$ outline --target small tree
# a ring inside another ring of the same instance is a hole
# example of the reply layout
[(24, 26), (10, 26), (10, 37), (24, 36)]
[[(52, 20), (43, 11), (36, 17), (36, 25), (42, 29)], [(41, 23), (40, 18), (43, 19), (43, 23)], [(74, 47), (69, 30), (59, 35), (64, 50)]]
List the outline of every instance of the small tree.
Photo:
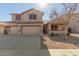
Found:
[(57, 9), (53, 9), (51, 12), (50, 17), (52, 19), (58, 18), (56, 19), (63, 19), (61, 20), (65, 22), (65, 35), (64, 39), (67, 39), (68, 28), (69, 20), (71, 20), (72, 17), (74, 17), (76, 12), (78, 12), (78, 4), (74, 3), (68, 3), (64, 4), (65, 3), (61, 4), (63, 7), (63, 11), (58, 11)]

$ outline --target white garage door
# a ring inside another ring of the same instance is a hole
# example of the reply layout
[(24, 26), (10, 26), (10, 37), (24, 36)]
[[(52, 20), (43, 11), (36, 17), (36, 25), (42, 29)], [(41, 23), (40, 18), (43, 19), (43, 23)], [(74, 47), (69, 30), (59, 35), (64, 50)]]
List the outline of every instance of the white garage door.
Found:
[(21, 33), (18, 31), (18, 27), (12, 27), (10, 28), (11, 30), (10, 29), (11, 34), (18, 35)]
[(26, 26), (22, 27), (23, 36), (24, 35), (40, 35), (40, 27), (32, 26)]
[(3, 34), (4, 33), (4, 29), (2, 28), (0, 28), (0, 34)]
[(0, 34), (4, 34), (5, 27), (4, 26), (0, 26)]

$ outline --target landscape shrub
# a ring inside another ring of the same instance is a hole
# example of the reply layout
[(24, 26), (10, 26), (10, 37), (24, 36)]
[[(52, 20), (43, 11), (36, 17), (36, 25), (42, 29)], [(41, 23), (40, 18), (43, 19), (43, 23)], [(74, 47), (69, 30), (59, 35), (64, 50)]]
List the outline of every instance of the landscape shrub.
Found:
[(54, 36), (56, 34), (52, 33), (51, 32), (51, 36)]
[(67, 33), (68, 37), (70, 34), (71, 33)]

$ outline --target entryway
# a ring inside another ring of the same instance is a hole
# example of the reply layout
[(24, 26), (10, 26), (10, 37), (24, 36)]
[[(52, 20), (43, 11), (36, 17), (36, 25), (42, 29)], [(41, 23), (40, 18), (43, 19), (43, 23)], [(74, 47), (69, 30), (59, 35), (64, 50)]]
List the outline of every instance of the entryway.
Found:
[(68, 32), (71, 33), (72, 32), (70, 27), (69, 29), (68, 27)]

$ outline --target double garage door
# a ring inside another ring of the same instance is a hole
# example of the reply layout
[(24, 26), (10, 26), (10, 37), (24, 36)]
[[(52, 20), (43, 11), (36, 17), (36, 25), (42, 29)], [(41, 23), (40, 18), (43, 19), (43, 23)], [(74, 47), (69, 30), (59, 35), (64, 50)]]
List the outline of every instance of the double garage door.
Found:
[(23, 35), (40, 35), (40, 27), (34, 26), (24, 26), (23, 28), (22, 26), (22, 31)]
[(21, 30), (20, 32), (18, 27), (12, 27), (11, 30), (11, 34), (16, 34), (29, 35), (40, 35), (41, 31), (40, 33), (40, 27), (38, 26), (23, 26), (22, 25)]

